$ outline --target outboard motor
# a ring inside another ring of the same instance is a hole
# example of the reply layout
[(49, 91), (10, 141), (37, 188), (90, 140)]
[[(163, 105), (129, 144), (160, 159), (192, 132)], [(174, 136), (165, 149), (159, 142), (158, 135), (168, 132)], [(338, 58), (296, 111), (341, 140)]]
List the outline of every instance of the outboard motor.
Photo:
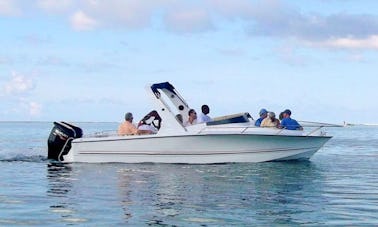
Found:
[(59, 161), (63, 161), (63, 155), (69, 154), (68, 153), (71, 147), (71, 141), (76, 138), (81, 138), (83, 134), (81, 128), (65, 122), (54, 122), (54, 126), (50, 133), (48, 140), (48, 159), (53, 159)]

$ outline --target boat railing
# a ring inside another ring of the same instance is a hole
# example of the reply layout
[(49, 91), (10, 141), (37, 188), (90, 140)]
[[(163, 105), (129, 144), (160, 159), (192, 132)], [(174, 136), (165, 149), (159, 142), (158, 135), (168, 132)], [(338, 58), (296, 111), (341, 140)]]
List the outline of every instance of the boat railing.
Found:
[(248, 125), (249, 126), (239, 126), (221, 125), (217, 125), (215, 126), (206, 126), (200, 129), (198, 133), (199, 134), (205, 133), (207, 131), (218, 131), (220, 132), (225, 131), (229, 132), (231, 131), (229, 130), (237, 132), (235, 133), (245, 134), (249, 133), (252, 131), (256, 131), (256, 133), (261, 134), (287, 135), (291, 135), (312, 136), (325, 136), (327, 132), (323, 131), (324, 127), (332, 127), (330, 126), (318, 125), (306, 126), (304, 130), (292, 130), (282, 129), (274, 127), (263, 127), (265, 128)]
[(87, 138), (90, 137), (98, 137), (96, 138), (105, 137), (115, 136), (117, 135), (117, 131), (115, 130), (103, 130), (105, 131), (101, 131), (88, 134), (84, 135), (83, 137)]
[(308, 132), (307, 136), (313, 135), (317, 135), (314, 133), (318, 132), (320, 132), (318, 133), (322, 136), (325, 136), (326, 134), (327, 133), (321, 130), (326, 126), (312, 126), (315, 128), (309, 132)]

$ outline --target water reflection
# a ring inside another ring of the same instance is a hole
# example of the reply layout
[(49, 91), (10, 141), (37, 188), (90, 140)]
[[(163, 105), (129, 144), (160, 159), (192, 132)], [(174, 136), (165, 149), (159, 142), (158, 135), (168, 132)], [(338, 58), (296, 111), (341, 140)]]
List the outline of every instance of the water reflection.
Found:
[[(309, 214), (318, 210), (325, 206), (325, 201), (321, 193), (323, 185), (324, 176), (322, 176), (321, 172), (313, 162), (287, 162), (285, 163), (263, 163), (264, 167), (255, 181), (256, 204), (253, 208), (257, 210), (257, 214), (262, 220), (268, 215), (274, 218), (274, 223), (283, 224), (321, 224), (322, 220), (310, 216)], [(310, 217), (304, 222), (303, 216), (308, 216)]]
[[(97, 219), (103, 223), (114, 224), (114, 217), (123, 217), (122, 224), (137, 225), (143, 223), (147, 225), (175, 225), (179, 226), (188, 223), (203, 225), (238, 225), (276, 223), (281, 224), (322, 224), (322, 219), (310, 214), (324, 207), (325, 201), (321, 193), (324, 180), (320, 169), (313, 162), (289, 162), (277, 163), (205, 165), (144, 164), (98, 164), (86, 165), (75, 164), (73, 169), (70, 165), (48, 165), (48, 171), (49, 187), (48, 194), (52, 199), (51, 212), (59, 213), (62, 220), (80, 220), (87, 223), (96, 223)], [(91, 210), (91, 216), (85, 211)]]
[(129, 170), (127, 169), (121, 169), (119, 172), (119, 181), (118, 185), (120, 197), (120, 201), (122, 206), (122, 208), (126, 222), (126, 224), (128, 219), (133, 217), (132, 212), (130, 208), (133, 204), (132, 197), (132, 188), (133, 188), (132, 184), (133, 180)]
[(47, 165), (47, 177), (49, 185), (47, 192), (48, 195), (54, 197), (65, 197), (65, 195), (69, 192), (72, 187), (72, 181), (70, 180), (72, 169), (72, 168), (69, 164), (55, 163), (50, 163), (48, 164)]
[[(215, 165), (135, 165), (130, 168), (123, 168), (119, 173), (119, 190), (125, 218), (129, 224), (136, 220), (145, 220), (145, 224), (162, 224), (179, 225), (186, 222), (193, 222), (199, 224), (220, 224), (224, 223), (240, 225), (248, 223), (265, 223), (266, 219), (279, 223), (293, 224), (304, 215), (317, 209), (322, 205), (321, 186), (322, 176), (316, 165), (310, 162), (294, 162), (288, 163), (235, 164)], [(314, 222), (321, 223), (316, 220), (308, 220), (308, 223)], [(139, 207), (143, 207), (143, 212), (138, 212)], [(252, 214), (247, 211), (256, 212)]]
[[(208, 182), (207, 173), (197, 167), (202, 167), (198, 165), (147, 164), (145, 165), (129, 165), (130, 168), (124, 168), (119, 173), (119, 190), (122, 201), (125, 214), (128, 223), (135, 223), (135, 220), (143, 220), (144, 223), (151, 225), (161, 225), (165, 224), (176, 225), (180, 225), (185, 219), (194, 218), (205, 220), (205, 218), (194, 214), (206, 211), (207, 203), (208, 188), (211, 187), (212, 182)], [(139, 209), (143, 206), (143, 212)]]
[(70, 193), (74, 187), (73, 183), (72, 172), (72, 167), (70, 164), (54, 163), (48, 163), (47, 166), (47, 175), (48, 183), (47, 196), (51, 198), (51, 203), (49, 207), (49, 211), (54, 215), (60, 216), (60, 221), (64, 223), (70, 223), (70, 224), (86, 222), (86, 218), (77, 218), (77, 213), (75, 210), (75, 202), (78, 199), (74, 197), (76, 196), (71, 196)]

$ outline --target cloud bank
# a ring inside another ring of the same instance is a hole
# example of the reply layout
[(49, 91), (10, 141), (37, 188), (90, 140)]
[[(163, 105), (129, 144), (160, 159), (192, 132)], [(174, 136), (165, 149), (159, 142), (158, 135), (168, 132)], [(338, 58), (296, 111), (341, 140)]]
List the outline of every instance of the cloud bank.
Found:
[(226, 21), (232, 23), (242, 23), (245, 31), (250, 37), (266, 37), (276, 39), (294, 39), (305, 44), (320, 47), (350, 49), (377, 49), (378, 23), (378, 14), (354, 14), (342, 12), (326, 15), (321, 12), (316, 13), (305, 13), (292, 6), (289, 1), (277, 0), (236, 0), (232, 1), (226, 0), (183, 1), (173, 0), (109, 0), (105, 1), (89, 0), (37, 0), (35, 5), (32, 1), (12, 0), (2, 0), (0, 4), (0, 16), (20, 16), (28, 13), (27, 9), (32, 9), (36, 12), (65, 17), (73, 29), (77, 31), (89, 31), (97, 29), (144, 29), (149, 27), (161, 29), (165, 29), (170, 32), (181, 34), (207, 32), (220, 29), (219, 23)]

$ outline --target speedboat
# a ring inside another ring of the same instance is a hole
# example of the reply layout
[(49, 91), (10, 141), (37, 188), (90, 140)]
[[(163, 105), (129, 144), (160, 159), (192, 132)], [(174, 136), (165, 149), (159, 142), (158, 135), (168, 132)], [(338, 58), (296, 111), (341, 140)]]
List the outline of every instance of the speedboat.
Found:
[(304, 130), (290, 130), (274, 128), (263, 128), (254, 126), (254, 119), (247, 113), (240, 113), (218, 117), (209, 122), (185, 126), (176, 118), (178, 114), (182, 116), (183, 123), (188, 120), (188, 112), (191, 108), (171, 83), (164, 82), (146, 85), (146, 89), (152, 100), (157, 115), (153, 116), (151, 122), (158, 120), (159, 129), (156, 134), (132, 135), (121, 136), (114, 133), (107, 132), (90, 135), (83, 135), (82, 129), (72, 124), (65, 122), (54, 122), (48, 141), (48, 158), (63, 162), (77, 162), (100, 163), (118, 162), (127, 163), (179, 163), (202, 164), (222, 163), (278, 161), (308, 159), (324, 145), (332, 137), (326, 135), (323, 124), (310, 123), (308, 129), (302, 124)]

